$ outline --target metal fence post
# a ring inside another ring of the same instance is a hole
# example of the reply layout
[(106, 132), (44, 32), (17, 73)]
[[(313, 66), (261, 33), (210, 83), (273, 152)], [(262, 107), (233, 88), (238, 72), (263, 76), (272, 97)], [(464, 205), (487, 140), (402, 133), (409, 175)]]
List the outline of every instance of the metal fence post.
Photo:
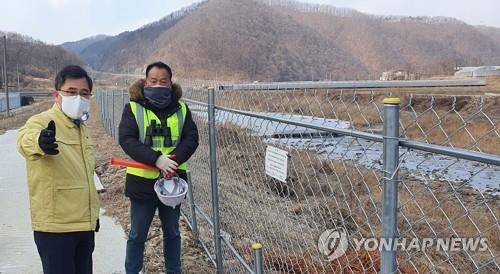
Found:
[(105, 101), (105, 92), (104, 90), (100, 91), (102, 92), (101, 96), (102, 112), (102, 124), (105, 129), (106, 120), (105, 119), (105, 105), (104, 107)]
[(125, 92), (127, 92), (122, 90), (121, 93), (121, 112), (123, 112), (123, 109), (125, 105)]
[(96, 90), (95, 95), (97, 106), (97, 107), (99, 111), (99, 116), (101, 122), (102, 120), (102, 106), (100, 100), (100, 91), (98, 90)]
[(110, 112), (111, 110), (109, 106), (110, 100), (109, 96), (109, 92), (107, 92), (107, 94), (106, 98), (107, 98), (106, 102), (106, 106), (107, 122), (107, 132), (110, 136), (111, 134), (111, 123)]
[(216, 135), (215, 112), (215, 90), (213, 87), (209, 87), (208, 92), (208, 111), (209, 127), (210, 161), (211, 175), (212, 197), (212, 202), (214, 233), (215, 248), (216, 254), (216, 259), (217, 273), (222, 274), (223, 272), (222, 254), (221, 239), (220, 227), (219, 212), (219, 207), (217, 173), (216, 146)]
[(101, 102), (101, 109), (102, 111), (101, 115), (102, 117), (101, 122), (104, 129), (105, 129), (106, 120), (105, 119), (105, 104), (104, 106), (105, 98), (105, 93), (103, 89), (101, 92), (100, 100)]
[[(125, 104), (125, 100), (124, 91), (122, 90), (120, 91), (121, 95), (121, 104), (119, 110), (120, 108), (120, 114), (119, 112), (120, 120), (121, 122), (121, 119), (123, 111)], [(116, 142), (119, 143), (119, 131), (117, 127), (117, 135)]]
[(112, 103), (111, 116), (112, 114), (111, 121), (111, 135), (113, 138), (116, 137), (115, 126), (115, 90), (112, 90), (112, 94), (111, 99), (112, 99)]
[[(382, 204), (383, 204), (382, 222), (381, 253), (381, 268), (380, 273), (383, 274), (395, 273), (397, 270), (396, 251), (397, 231), (397, 217), (398, 195), (398, 171), (397, 169), (399, 161), (399, 118), (400, 98), (389, 97), (384, 99), (384, 128), (383, 151), (383, 163), (384, 179)], [(383, 241), (387, 244), (383, 245)]]
[(106, 90), (104, 97), (104, 113), (105, 119), (104, 117), (105, 125), (105, 129), (108, 134), (108, 93)]
[(189, 170), (187, 171), (188, 195), (190, 204), (191, 216), (191, 221), (193, 233), (197, 241), (199, 239), (199, 235), (197, 222), (196, 213), (195, 203), (193, 193), (193, 186), (191, 176), (191, 171)]
[(105, 129), (106, 122), (105, 117), (106, 117), (105, 114), (105, 92), (103, 91), (101, 91), (101, 100), (102, 118), (101, 122), (104, 129)]
[(103, 125), (102, 120), (102, 93), (99, 89), (99, 91), (97, 91), (97, 102), (99, 106), (99, 116), (101, 119), (101, 125)]
[(255, 243), (251, 246), (254, 251), (255, 257), (255, 266), (254, 273), (257, 274), (262, 274), (264, 273), (263, 268), (264, 263), (263, 258), (262, 248), (262, 244), (258, 243)]
[[(119, 119), (121, 119), (121, 116), (122, 109), (119, 102), (117, 102), (117, 106), (116, 111), (117, 112), (114, 117), (115, 121), (115, 125), (114, 129), (115, 133), (115, 141), (118, 145), (119, 141), (118, 129), (119, 123)], [(118, 101), (120, 98), (118, 94), (116, 95)], [(118, 118), (119, 116), (120, 118)]]
[(7, 59), (7, 40), (6, 35), (3, 36), (4, 46), (3, 66), (4, 78), (4, 83), (6, 98), (6, 109), (7, 117), (11, 116), (10, 115), (10, 103), (8, 85), (8, 78), (6, 61)]

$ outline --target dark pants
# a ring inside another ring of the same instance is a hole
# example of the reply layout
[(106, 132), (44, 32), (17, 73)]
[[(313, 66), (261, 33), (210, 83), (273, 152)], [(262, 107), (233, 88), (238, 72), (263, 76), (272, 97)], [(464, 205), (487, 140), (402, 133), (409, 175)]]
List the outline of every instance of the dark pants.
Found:
[(94, 231), (82, 232), (54, 233), (34, 231), (34, 238), (42, 263), (44, 274), (92, 274), (92, 255), (94, 248)]
[(131, 198), (131, 227), (127, 243), (125, 267), (127, 274), (135, 274), (142, 270), (143, 266), (143, 260), (145, 244), (150, 226), (156, 210), (158, 207), (159, 217), (161, 222), (163, 233), (163, 253), (165, 261), (165, 265), (166, 273), (181, 273), (181, 262), (180, 258), (181, 240), (179, 228), (180, 205), (174, 209), (164, 205), (157, 199), (153, 200), (143, 200)]

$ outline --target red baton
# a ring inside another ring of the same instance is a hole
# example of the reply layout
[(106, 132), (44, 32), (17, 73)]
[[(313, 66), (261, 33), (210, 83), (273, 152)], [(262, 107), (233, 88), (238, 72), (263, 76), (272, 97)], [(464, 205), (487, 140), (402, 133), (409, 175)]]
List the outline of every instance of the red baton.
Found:
[(160, 170), (156, 167), (144, 164), (139, 162), (122, 160), (123, 159), (118, 159), (113, 157), (111, 160), (111, 164), (114, 165), (130, 167), (143, 169), (150, 170), (158, 171)]

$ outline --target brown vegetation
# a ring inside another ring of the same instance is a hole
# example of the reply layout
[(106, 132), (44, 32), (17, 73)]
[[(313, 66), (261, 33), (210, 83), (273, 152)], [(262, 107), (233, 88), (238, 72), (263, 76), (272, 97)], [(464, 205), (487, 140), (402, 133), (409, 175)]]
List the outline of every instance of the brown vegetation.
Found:
[[(79, 58), (74, 54), (68, 52), (61, 47), (47, 44), (16, 33), (2, 33), (0, 30), (0, 36), (7, 35), (7, 69), (9, 86), (17, 86), (17, 68), (19, 72), (19, 81), (21, 87), (38, 87), (33, 85), (33, 78), (42, 78), (44, 79), (53, 78), (57, 72), (59, 70), (66, 65), (73, 64), (81, 64)], [(46, 88), (50, 87), (50, 83), (46, 83), (40, 87)], [(0, 87), (4, 81), (3, 74), (0, 77)], [(3, 62), (0, 62), (0, 67), (3, 72)], [(3, 54), (3, 45), (2, 52)]]
[(37, 98), (32, 105), (13, 110), (11, 110), (11, 115), (8, 117), (6, 112), (0, 112), (0, 134), (4, 134), (6, 130), (19, 128), (25, 124), (25, 123), (32, 115), (43, 112), (51, 107), (53, 103), (53, 100), (48, 98)]
[(142, 73), (144, 64), (158, 60), (169, 62), (174, 69), (174, 73), (185, 78), (272, 81), (378, 79), (383, 71), (396, 69), (419, 73), (425, 76), (440, 74), (449, 75), (453, 74), (455, 66), (493, 64), (500, 61), (500, 44), (496, 32), (488, 32), (455, 20), (429, 23), (417, 20), (384, 20), (359, 13), (343, 16), (313, 12), (302, 12), (287, 6), (268, 6), (265, 1), (233, 0), (210, 0), (176, 17), (169, 17), (140, 29), (104, 39), (88, 46), (80, 55), (85, 62), (100, 70)]

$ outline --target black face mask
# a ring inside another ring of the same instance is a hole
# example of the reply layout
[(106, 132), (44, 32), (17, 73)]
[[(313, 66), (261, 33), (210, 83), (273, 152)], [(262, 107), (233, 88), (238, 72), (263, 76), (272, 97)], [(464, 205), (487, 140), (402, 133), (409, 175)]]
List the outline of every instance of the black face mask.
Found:
[(171, 88), (162, 86), (156, 86), (154, 87), (145, 87), (144, 90), (144, 97), (154, 106), (158, 108), (164, 108), (170, 105), (170, 104), (173, 100), (173, 93)]

